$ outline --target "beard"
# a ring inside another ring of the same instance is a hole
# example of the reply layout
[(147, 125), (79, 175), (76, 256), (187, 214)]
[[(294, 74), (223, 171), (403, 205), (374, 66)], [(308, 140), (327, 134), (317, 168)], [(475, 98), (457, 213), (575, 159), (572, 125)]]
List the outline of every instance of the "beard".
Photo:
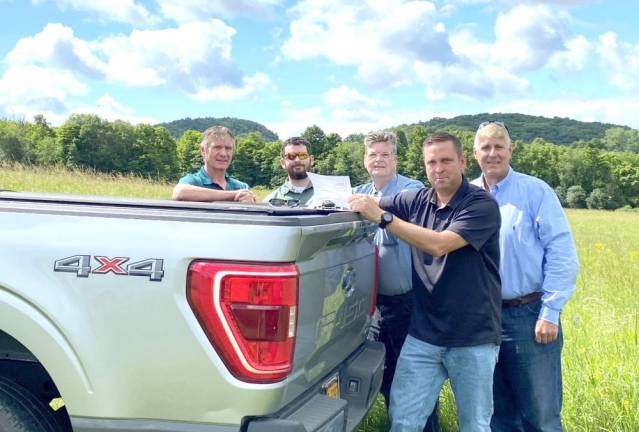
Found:
[(288, 170), (288, 174), (292, 180), (302, 180), (307, 178), (308, 177), (306, 169), (306, 167), (302, 166), (296, 166), (291, 168)]

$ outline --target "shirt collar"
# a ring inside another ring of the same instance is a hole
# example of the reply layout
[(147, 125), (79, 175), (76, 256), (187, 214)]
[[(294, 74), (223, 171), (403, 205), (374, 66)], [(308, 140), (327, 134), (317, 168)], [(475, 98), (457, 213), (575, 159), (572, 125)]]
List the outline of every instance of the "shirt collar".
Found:
[[(281, 190), (283, 194), (285, 194), (289, 192), (294, 188), (289, 179), (287, 179), (281, 187)], [(304, 188), (303, 192), (313, 187), (312, 182), (308, 182), (310, 183)]]
[[(454, 208), (458, 204), (468, 192), (469, 187), (469, 183), (464, 175), (462, 175), (462, 182), (460, 186), (453, 196), (451, 200), (447, 203), (445, 207), (449, 207)], [(435, 190), (431, 187), (430, 203), (437, 206), (437, 196)]]
[[(210, 177), (204, 166), (202, 166), (200, 170), (199, 174), (202, 178), (202, 183), (205, 184), (217, 184)], [(226, 171), (224, 175), (226, 181), (227, 181), (228, 184), (230, 177)]]
[(378, 190), (376, 189), (374, 181), (371, 182), (373, 193), (377, 196), (385, 196), (388, 190), (396, 185), (399, 179), (398, 178), (398, 174), (396, 173), (394, 177), (380, 189)]
[[(509, 170), (507, 175), (501, 181), (497, 183), (491, 188), (491, 192), (494, 191), (498, 191), (502, 189), (508, 185), (512, 180), (514, 176), (514, 170), (509, 165)], [(483, 177), (483, 173), (482, 175), (482, 185), (484, 180)]]

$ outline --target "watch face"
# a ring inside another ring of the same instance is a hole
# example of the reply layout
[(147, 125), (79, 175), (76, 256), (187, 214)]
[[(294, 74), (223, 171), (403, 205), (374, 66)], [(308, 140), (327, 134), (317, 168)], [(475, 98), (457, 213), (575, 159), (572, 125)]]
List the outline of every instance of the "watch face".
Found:
[(389, 212), (384, 212), (381, 217), (381, 220), (379, 225), (381, 228), (385, 228), (387, 224), (389, 224), (393, 219), (393, 214), (392, 214)]

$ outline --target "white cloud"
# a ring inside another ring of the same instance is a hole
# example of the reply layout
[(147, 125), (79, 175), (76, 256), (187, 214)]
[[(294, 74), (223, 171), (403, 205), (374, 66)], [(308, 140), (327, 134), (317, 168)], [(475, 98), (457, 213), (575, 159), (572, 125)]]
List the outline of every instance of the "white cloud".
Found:
[(328, 106), (335, 107), (355, 107), (359, 106), (372, 107), (376, 107), (380, 104), (376, 100), (362, 94), (358, 91), (345, 85), (341, 85), (341, 86), (333, 88), (325, 92), (323, 96), (324, 101)]
[(634, 45), (627, 43), (620, 42), (616, 33), (612, 32), (608, 32), (600, 36), (596, 49), (600, 56), (605, 69), (609, 75), (611, 84), (624, 90), (635, 90), (639, 88), (639, 43)]
[(72, 109), (70, 113), (79, 113), (94, 114), (100, 117), (111, 121), (118, 120), (124, 120), (134, 124), (144, 123), (151, 124), (155, 124), (159, 122), (153, 117), (135, 115), (134, 110), (129, 107), (127, 107), (117, 101), (109, 94), (106, 93), (99, 98), (94, 106), (84, 106)]
[(458, 113), (419, 109), (404, 110), (389, 106), (387, 102), (380, 102), (346, 86), (340, 86), (324, 93), (324, 104), (320, 106), (302, 107), (297, 107), (289, 101), (282, 105), (280, 116), (283, 120), (275, 122), (263, 122), (268, 128), (277, 132), (280, 137), (284, 138), (301, 134), (305, 128), (313, 124), (317, 125), (326, 133), (337, 133), (343, 138), (351, 134), (362, 133), (392, 127), (399, 124), (412, 123), (429, 119), (433, 117), (450, 117), (460, 114)]
[(145, 7), (134, 0), (31, 0), (36, 5), (47, 2), (53, 2), (57, 4), (60, 9), (64, 11), (70, 9), (89, 13), (93, 15), (100, 21), (113, 21), (131, 24), (135, 26), (145, 26), (153, 24), (157, 22), (158, 18), (152, 15)]
[(436, 12), (434, 3), (422, 1), (383, 0), (372, 2), (332, 0), (320, 2), (304, 0), (288, 11), (291, 16), (290, 35), (282, 47), (282, 55), (289, 60), (300, 60), (324, 57), (339, 65), (353, 65), (357, 67), (358, 77), (367, 84), (378, 86), (405, 84), (415, 78), (410, 66), (415, 58), (446, 62), (455, 60), (442, 25), (435, 20)]
[(157, 30), (133, 30), (129, 35), (116, 35), (93, 41), (84, 40), (75, 36), (71, 28), (58, 23), (48, 24), (40, 33), (20, 39), (4, 59), (6, 67), (4, 73), (0, 78), (0, 103), (6, 113), (30, 116), (32, 111), (60, 115), (69, 111), (69, 99), (86, 94), (89, 86), (97, 82), (109, 84), (122, 84), (130, 86), (163, 86), (180, 90), (199, 100), (211, 100), (217, 98), (225, 101), (250, 97), (271, 87), (270, 78), (261, 72), (245, 77), (231, 57), (232, 38), (236, 31), (216, 18), (205, 22), (191, 22), (172, 28)]
[(246, 76), (242, 78), (242, 83), (240, 86), (218, 85), (211, 87), (204, 86), (197, 89), (192, 97), (197, 100), (208, 101), (212, 100), (231, 101), (241, 99), (246, 99), (263, 92), (264, 90), (274, 87), (269, 77), (262, 73), (258, 73), (252, 76)]
[(324, 93), (323, 98), (325, 106), (330, 112), (330, 118), (336, 121), (363, 122), (378, 122), (382, 116), (376, 109), (381, 105), (378, 101), (362, 94), (356, 90), (342, 84), (341, 86), (331, 89)]
[(251, 15), (255, 16), (270, 12), (273, 8), (281, 4), (283, 0), (155, 0), (160, 7), (161, 14), (166, 18), (179, 22), (201, 21), (221, 16), (224, 17), (231, 17), (241, 15)]
[(414, 66), (419, 80), (426, 86), (426, 95), (429, 100), (440, 100), (450, 95), (455, 95), (468, 98), (479, 99), (489, 99), (497, 94), (520, 95), (524, 94), (529, 88), (529, 83), (526, 79), (520, 78), (504, 69), (488, 64), (480, 68), (472, 65), (456, 64), (444, 66), (438, 63), (428, 63), (416, 61)]
[(39, 33), (33, 36), (20, 39), (15, 46), (7, 55), (5, 59), (6, 63), (12, 68), (30, 65), (46, 68), (52, 70), (66, 71), (81, 76), (93, 78), (103, 78), (106, 65), (92, 53), (88, 43), (75, 37), (72, 29), (58, 23), (50, 23)]
[(556, 116), (570, 118), (583, 121), (596, 121), (630, 126), (639, 129), (639, 118), (636, 114), (639, 110), (639, 99), (630, 97), (616, 98), (585, 99), (578, 97), (565, 96), (550, 100), (538, 100), (532, 99), (515, 101), (491, 107), (490, 112), (513, 112), (550, 117)]
[(541, 68), (547, 63), (554, 53), (565, 50), (567, 42), (571, 36), (568, 25), (570, 18), (568, 14), (556, 8), (552, 9), (545, 5), (519, 5), (504, 13), (498, 15), (495, 25), (495, 33), (496, 39), (492, 49), (493, 62), (516, 72), (527, 72)]
[(242, 85), (242, 75), (231, 57), (231, 40), (236, 31), (219, 20), (213, 19), (208, 21), (186, 23), (177, 27), (158, 30), (134, 30), (128, 35), (113, 36), (91, 43), (91, 47), (106, 61), (108, 79), (136, 86), (149, 86), (166, 85), (181, 89), (190, 94), (195, 94), (203, 88), (210, 88), (223, 85), (235, 87)]
[(584, 36), (580, 35), (568, 40), (565, 43), (566, 50), (554, 53), (550, 60), (549, 66), (560, 71), (583, 71), (593, 49), (593, 44), (587, 40)]
[(64, 117), (68, 111), (68, 104), (69, 96), (75, 96), (85, 94), (88, 90), (87, 86), (77, 79), (71, 73), (53, 70), (31, 65), (26, 65), (8, 69), (0, 80), (0, 104), (1, 110), (11, 117), (23, 117), (30, 120), (35, 114), (44, 113), (52, 120)]
[(440, 20), (442, 13), (433, 3), (425, 1), (382, 0), (371, 2), (329, 0), (321, 2), (303, 0), (288, 11), (292, 18), (289, 37), (282, 47), (282, 55), (289, 60), (302, 60), (323, 57), (339, 65), (357, 67), (357, 76), (363, 84), (380, 87), (410, 85), (420, 81), (425, 87), (428, 100), (439, 100), (451, 95), (474, 99), (484, 99), (499, 95), (520, 96), (529, 90), (530, 84), (524, 73), (535, 71), (550, 63), (561, 70), (579, 70), (583, 68), (591, 48), (584, 37), (574, 35), (568, 30), (572, 19), (566, 12), (541, 4), (519, 4), (496, 17), (494, 41), (480, 41), (475, 35), (476, 28), (466, 25), (449, 32)]

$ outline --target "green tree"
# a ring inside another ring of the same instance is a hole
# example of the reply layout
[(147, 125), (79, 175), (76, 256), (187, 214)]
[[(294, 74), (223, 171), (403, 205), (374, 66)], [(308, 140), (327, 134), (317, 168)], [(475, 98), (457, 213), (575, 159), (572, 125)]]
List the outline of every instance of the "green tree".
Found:
[(602, 188), (595, 188), (589, 195), (586, 199), (586, 204), (589, 209), (613, 209), (619, 207), (619, 203), (616, 201), (615, 197)]
[(620, 151), (639, 152), (639, 131), (637, 130), (618, 127), (612, 127), (607, 129), (602, 140), (606, 149), (614, 151)]
[(0, 161), (15, 162), (26, 162), (28, 150), (25, 134), (24, 126), (19, 123), (5, 120), (0, 120)]
[(131, 160), (129, 166), (130, 171), (135, 173), (154, 178), (171, 180), (175, 178), (177, 170), (177, 165), (176, 146), (175, 142), (165, 127), (154, 127), (147, 124), (136, 125), (134, 130), (135, 136), (135, 141), (131, 150)]
[(326, 136), (322, 129), (317, 126), (318, 125), (314, 125), (309, 127), (302, 133), (302, 137), (306, 139), (311, 145), (312, 151), (316, 159), (320, 159), (324, 156), (324, 152), (328, 150)]
[(340, 143), (325, 154), (323, 158), (316, 163), (315, 171), (321, 174), (330, 175), (334, 175), (349, 176), (352, 186), (364, 183), (368, 180), (368, 174), (363, 164), (364, 152), (364, 147), (360, 142), (345, 141)]
[(202, 138), (202, 133), (195, 130), (189, 130), (184, 132), (176, 143), (176, 149), (178, 169), (181, 174), (184, 174), (197, 171), (201, 167), (203, 163), (200, 150), (200, 145)]
[(570, 208), (584, 208), (586, 203), (585, 201), (586, 197), (586, 193), (581, 185), (573, 185), (567, 189), (566, 196), (566, 202)]
[(514, 169), (519, 171), (542, 179), (552, 187), (557, 187), (560, 183), (558, 166), (560, 165), (561, 156), (566, 152), (566, 148), (545, 142), (543, 139), (538, 138), (528, 145), (522, 142), (516, 142), (516, 149), (513, 153), (512, 165)]
[[(230, 169), (234, 176), (248, 183), (251, 187), (258, 186), (269, 186), (273, 173), (269, 170), (265, 172), (262, 169), (262, 150), (266, 143), (263, 135), (257, 132), (253, 132), (248, 134), (237, 137), (235, 147), (232, 165)], [(268, 167), (272, 166), (269, 161)]]
[(43, 115), (39, 114), (34, 117), (34, 122), (29, 129), (29, 140), (31, 143), (31, 159), (34, 163), (47, 166), (57, 164), (62, 162), (62, 148), (60, 144), (57, 140), (56, 131), (47, 121)]
[(129, 153), (133, 135), (125, 130), (132, 127), (129, 123), (119, 121), (112, 124), (95, 115), (87, 114), (74, 114), (58, 129), (58, 141), (61, 149), (63, 162), (68, 166), (85, 166), (100, 171), (115, 172), (121, 172), (127, 169), (129, 158)]
[(418, 126), (414, 128), (409, 136), (409, 142), (405, 157), (398, 164), (398, 171), (406, 176), (420, 180), (428, 184), (425, 174), (423, 159), (423, 142), (429, 134), (429, 132), (424, 126)]

